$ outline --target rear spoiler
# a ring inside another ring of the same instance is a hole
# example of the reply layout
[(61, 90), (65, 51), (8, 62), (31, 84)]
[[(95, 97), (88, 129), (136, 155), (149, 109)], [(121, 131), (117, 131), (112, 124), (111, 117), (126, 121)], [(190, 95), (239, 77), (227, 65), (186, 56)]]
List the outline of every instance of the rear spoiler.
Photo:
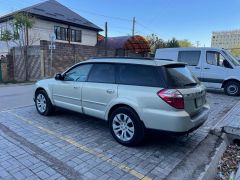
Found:
[(174, 63), (163, 65), (166, 67), (173, 68), (180, 67), (184, 67), (188, 64), (184, 63), (181, 63), (178, 62)]

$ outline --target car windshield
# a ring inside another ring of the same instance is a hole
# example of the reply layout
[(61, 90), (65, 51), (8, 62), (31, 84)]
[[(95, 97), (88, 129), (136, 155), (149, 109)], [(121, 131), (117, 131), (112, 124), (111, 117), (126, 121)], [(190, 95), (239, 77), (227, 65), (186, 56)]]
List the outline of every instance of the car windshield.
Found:
[(167, 86), (170, 88), (185, 88), (194, 87), (201, 83), (199, 81), (185, 65), (167, 65), (169, 66), (165, 66), (165, 75)]
[(222, 51), (222, 52), (228, 59), (232, 64), (236, 66), (240, 66), (239, 60), (238, 62), (237, 60), (230, 52), (223, 50)]

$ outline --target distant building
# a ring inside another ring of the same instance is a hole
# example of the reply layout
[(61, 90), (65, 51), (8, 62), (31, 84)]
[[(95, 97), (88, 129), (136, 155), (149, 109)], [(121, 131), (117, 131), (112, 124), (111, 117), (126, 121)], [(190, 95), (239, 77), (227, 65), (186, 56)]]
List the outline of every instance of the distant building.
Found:
[(220, 48), (229, 49), (240, 48), (240, 30), (235, 30), (233, 31), (225, 31), (213, 32), (212, 34), (211, 47)]

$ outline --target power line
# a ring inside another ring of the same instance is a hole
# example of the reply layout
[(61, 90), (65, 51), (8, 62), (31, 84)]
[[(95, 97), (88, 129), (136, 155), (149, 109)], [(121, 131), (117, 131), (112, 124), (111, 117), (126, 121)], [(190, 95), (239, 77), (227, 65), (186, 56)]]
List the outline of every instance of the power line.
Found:
[(140, 21), (136, 21), (136, 25), (137, 24), (148, 31), (157, 35), (165, 39), (169, 39), (163, 36), (158, 33), (154, 32), (153, 30), (146, 26), (141, 23), (138, 22)]

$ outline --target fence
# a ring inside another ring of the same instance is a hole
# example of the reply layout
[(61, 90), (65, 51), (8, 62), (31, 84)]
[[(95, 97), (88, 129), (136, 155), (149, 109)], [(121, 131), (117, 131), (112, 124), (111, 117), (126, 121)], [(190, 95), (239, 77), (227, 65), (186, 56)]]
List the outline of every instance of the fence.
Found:
[[(32, 46), (28, 47), (24, 53), (24, 49), (16, 48), (11, 49), (10, 55), (8, 55), (8, 74), (9, 78), (7, 79), (12, 79), (16, 81), (35, 81), (47, 77), (49, 77), (58, 72), (62, 72), (62, 71), (78, 62), (83, 61), (92, 57), (98, 57), (105, 56), (105, 49), (102, 47), (94, 46), (86, 46), (73, 44), (61, 43), (56, 43), (56, 48), (53, 52), (52, 57), (53, 57), (52, 66), (51, 70), (51, 62), (49, 46), (50, 42), (46, 41), (40, 41), (40, 46)], [(107, 49), (107, 56), (115, 56), (115, 49)], [(27, 56), (27, 58), (24, 58), (24, 55)]]

